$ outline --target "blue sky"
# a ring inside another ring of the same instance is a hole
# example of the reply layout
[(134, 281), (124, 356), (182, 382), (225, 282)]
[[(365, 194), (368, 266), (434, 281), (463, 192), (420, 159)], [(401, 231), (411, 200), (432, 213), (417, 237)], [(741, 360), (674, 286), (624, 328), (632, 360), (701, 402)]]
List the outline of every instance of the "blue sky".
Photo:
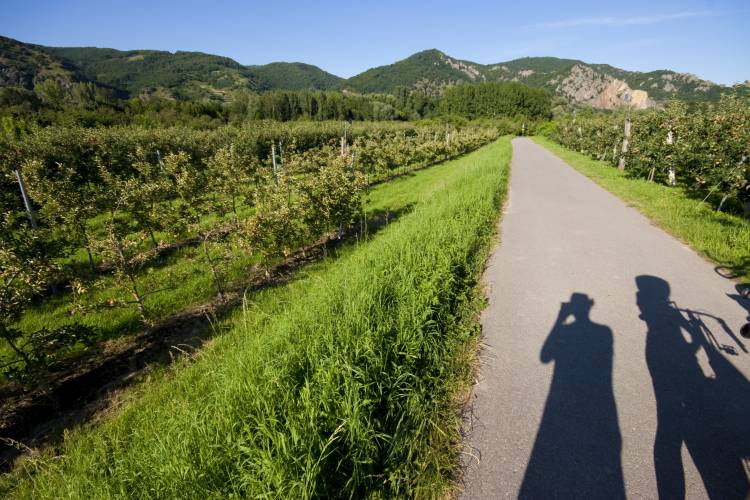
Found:
[(487, 64), (525, 56), (553, 56), (574, 58), (596, 63), (606, 63), (629, 70), (674, 69), (726, 84), (750, 79), (750, 0), (633, 0), (628, 2), (528, 0), (504, 1), (472, 0), (454, 1), (434, 0), (427, 2), (381, 0), (368, 2), (318, 1), (175, 1), (3, 0), (0, 15), (0, 34), (28, 42), (58, 46), (92, 46), (128, 49), (193, 50), (228, 56), (244, 64), (261, 64), (274, 61), (301, 61), (313, 64), (345, 78), (373, 66), (387, 64), (426, 48), (437, 48), (454, 57)]

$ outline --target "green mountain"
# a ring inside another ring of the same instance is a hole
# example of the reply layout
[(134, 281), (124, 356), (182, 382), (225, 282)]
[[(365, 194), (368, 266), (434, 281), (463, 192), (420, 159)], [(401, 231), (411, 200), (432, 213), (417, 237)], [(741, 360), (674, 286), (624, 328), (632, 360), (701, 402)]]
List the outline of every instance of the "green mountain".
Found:
[(612, 108), (625, 104), (643, 108), (652, 106), (658, 102), (674, 98), (695, 101), (717, 100), (723, 93), (734, 93), (747, 94), (750, 90), (746, 84), (729, 87), (698, 78), (694, 75), (665, 70), (646, 72), (628, 71), (603, 64), (591, 64), (577, 60), (548, 57), (531, 57), (487, 65), (452, 58), (437, 50), (433, 49), (417, 53), (393, 64), (370, 69), (347, 80), (344, 87), (363, 92), (393, 92), (397, 87), (420, 88), (432, 94), (441, 92), (445, 87), (456, 84), (489, 81), (519, 81), (533, 87), (545, 88), (555, 95), (562, 96), (573, 102), (586, 104), (600, 108)]
[(516, 59), (512, 61), (485, 66), (487, 78), (495, 80), (517, 80), (532, 86), (547, 88), (554, 94), (564, 96), (574, 101), (592, 104), (598, 107), (610, 107), (605, 104), (608, 99), (613, 103), (619, 98), (624, 101), (630, 99), (645, 105), (674, 98), (692, 101), (716, 100), (724, 93), (742, 90), (724, 86), (699, 78), (694, 75), (666, 70), (660, 70), (649, 72), (627, 71), (605, 64), (591, 64), (578, 60), (542, 57)]
[(229, 93), (238, 90), (267, 90), (278, 89), (291, 90), (314, 89), (325, 90), (339, 87), (343, 79), (326, 72), (315, 66), (299, 63), (275, 63), (257, 66), (244, 66), (229, 58), (197, 52), (141, 50), (123, 51), (113, 49), (89, 47), (45, 47), (21, 42), (0, 36), (0, 87), (17, 86), (31, 89), (40, 81), (53, 78), (61, 82), (88, 81), (113, 89), (125, 97), (155, 95), (171, 98), (224, 100)]
[(69, 62), (48, 53), (46, 48), (42, 46), (24, 43), (8, 38), (0, 36), (0, 87), (17, 86), (31, 89), (38, 83), (44, 80), (53, 78), (63, 82), (81, 81), (82, 77), (76, 67)]
[(726, 87), (688, 74), (665, 70), (646, 72), (628, 71), (604, 64), (590, 64), (578, 60), (549, 57), (532, 57), (486, 65), (453, 58), (435, 49), (423, 51), (389, 65), (373, 68), (346, 80), (308, 64), (279, 62), (264, 65), (244, 66), (229, 58), (197, 52), (171, 52), (148, 50), (125, 51), (88, 47), (57, 48), (40, 46), (0, 37), (0, 87), (20, 86), (30, 89), (45, 79), (56, 79), (62, 83), (88, 81), (115, 91), (124, 97), (155, 95), (171, 98), (224, 101), (230, 93), (239, 90), (263, 91), (267, 90), (340, 89), (366, 93), (394, 93), (398, 87), (421, 90), (428, 95), (440, 95), (446, 87), (458, 84), (491, 81), (519, 81), (531, 86), (543, 88), (572, 102), (602, 108), (612, 108), (626, 104), (644, 108), (672, 98), (694, 101), (715, 101), (724, 93), (750, 95), (749, 83)]
[(257, 86), (244, 67), (231, 59), (197, 52), (171, 52), (146, 50), (124, 51), (87, 47), (83, 48), (47, 48), (49, 53), (77, 67), (88, 80), (125, 92), (130, 96), (149, 94), (164, 94), (171, 97), (186, 98), (222, 98), (227, 92), (240, 89), (253, 89)]
[(303, 90), (308, 89), (325, 90), (336, 89), (346, 80), (326, 72), (316, 66), (300, 63), (276, 62), (264, 65), (246, 66), (247, 71), (256, 79), (259, 90), (281, 89), (286, 90)]
[(431, 94), (438, 94), (447, 86), (465, 82), (477, 82), (484, 81), (485, 77), (480, 66), (470, 62), (454, 59), (435, 49), (429, 49), (415, 54), (394, 64), (373, 68), (351, 78), (346, 81), (345, 87), (362, 92), (373, 92), (382, 93), (393, 92), (397, 87), (420, 88)]

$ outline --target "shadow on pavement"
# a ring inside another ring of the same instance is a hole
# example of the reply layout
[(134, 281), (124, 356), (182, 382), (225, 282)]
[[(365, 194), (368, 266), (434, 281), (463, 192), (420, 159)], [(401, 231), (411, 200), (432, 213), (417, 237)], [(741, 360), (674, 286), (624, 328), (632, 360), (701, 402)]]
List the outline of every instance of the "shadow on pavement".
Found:
[(540, 356), (542, 363), (554, 362), (554, 373), (540, 426), (519, 494), (521, 499), (578, 498), (625, 498), (625, 493), (621, 461), (621, 437), (612, 386), (613, 334), (609, 327), (592, 322), (588, 316), (595, 302), (583, 293), (573, 293), (568, 303), (562, 303), (558, 317), (542, 348)]
[[(654, 445), (654, 459), (659, 499), (685, 498), (685, 478), (681, 449), (686, 447), (711, 499), (746, 499), (750, 488), (743, 461), (750, 457), (750, 382), (723, 356), (747, 353), (746, 347), (721, 318), (688, 309), (680, 309), (670, 298), (670, 283), (658, 277), (644, 275), (636, 277), (637, 303), (647, 327), (646, 360), (652, 379), (657, 406), (657, 429)], [(723, 344), (706, 324), (706, 318), (712, 324), (716, 323), (731, 340), (732, 344)]]

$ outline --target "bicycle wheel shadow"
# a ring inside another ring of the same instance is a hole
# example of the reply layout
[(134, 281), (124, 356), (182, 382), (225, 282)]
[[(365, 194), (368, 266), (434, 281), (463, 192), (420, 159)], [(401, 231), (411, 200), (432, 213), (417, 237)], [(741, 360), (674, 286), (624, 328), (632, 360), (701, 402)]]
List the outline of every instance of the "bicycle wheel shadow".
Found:
[(621, 437), (612, 385), (613, 333), (609, 327), (592, 322), (589, 314), (595, 302), (585, 294), (573, 293), (569, 301), (561, 305), (558, 317), (542, 348), (540, 356), (542, 363), (554, 362), (554, 373), (541, 422), (519, 494), (521, 499), (558, 498), (626, 498), (621, 463)]
[[(702, 312), (680, 308), (670, 300), (670, 284), (657, 276), (642, 275), (636, 278), (637, 292), (636, 301), (647, 327), (646, 360), (653, 384), (657, 408), (657, 430), (654, 443), (654, 461), (659, 498), (684, 498), (686, 491), (681, 449), (685, 445), (701, 477), (709, 497), (713, 499), (746, 499), (750, 488), (743, 461), (750, 458), (750, 383), (725, 356), (747, 353), (747, 348), (721, 318)], [(705, 319), (716, 324), (732, 340), (732, 344), (724, 344), (718, 340), (720, 332), (711, 331)]]
[(747, 338), (750, 333), (750, 285), (744, 284), (735, 285), (736, 294), (725, 294), (746, 310), (748, 323), (743, 327), (744, 329), (743, 335)]

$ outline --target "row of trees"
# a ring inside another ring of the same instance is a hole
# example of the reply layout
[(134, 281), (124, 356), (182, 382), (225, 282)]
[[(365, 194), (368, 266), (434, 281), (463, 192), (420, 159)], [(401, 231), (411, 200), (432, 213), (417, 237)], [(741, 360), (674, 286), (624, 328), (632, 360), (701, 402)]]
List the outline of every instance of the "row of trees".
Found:
[(715, 202), (717, 210), (729, 210), (741, 212), (750, 218), (750, 168), (747, 163), (750, 156), (750, 101), (735, 97), (724, 97), (719, 103), (712, 105), (690, 106), (678, 100), (660, 109), (631, 113), (624, 111), (608, 114), (591, 112), (564, 115), (549, 135), (559, 143), (597, 159), (604, 160), (627, 170), (631, 175), (670, 185), (680, 185), (699, 196)]
[(415, 120), (447, 114), (468, 118), (524, 115), (533, 118), (548, 118), (551, 98), (546, 91), (528, 87), (518, 82), (502, 83), (465, 84), (448, 88), (442, 96), (435, 96), (424, 90), (399, 87), (391, 94), (362, 94), (345, 91), (318, 91), (314, 90), (253, 92), (241, 89), (228, 93), (225, 102), (174, 99), (158, 94), (125, 99), (110, 89), (87, 82), (60, 82), (51, 78), (37, 84), (33, 90), (17, 87), (0, 88), (0, 115), (22, 118), (44, 126), (113, 126), (118, 125), (169, 126), (179, 125), (197, 128), (215, 128), (228, 124), (241, 124), (251, 120), (365, 120), (370, 121), (393, 120)]
[[(3, 370), (9, 375), (27, 374), (55, 364), (71, 347), (94, 342), (97, 333), (72, 317), (69, 325), (53, 330), (21, 331), (16, 324), (34, 299), (51, 292), (50, 284), (67, 282), (74, 293), (87, 294), (92, 277), (106, 271), (122, 299), (94, 303), (78, 300), (89, 308), (119, 306), (136, 308), (145, 323), (153, 319), (145, 298), (160, 289), (144, 277), (144, 269), (166, 243), (187, 242), (198, 245), (216, 292), (222, 298), (226, 292), (226, 268), (238, 256), (235, 252), (260, 254), (265, 266), (318, 240), (331, 231), (341, 231), (361, 217), (363, 192), (368, 183), (396, 174), (405, 166), (416, 168), (466, 152), (497, 137), (495, 128), (387, 127), (374, 125), (368, 130), (346, 128), (346, 135), (330, 139), (322, 132), (314, 139), (307, 135), (274, 135), (267, 149), (231, 140), (234, 134), (212, 136), (218, 141), (210, 151), (176, 134), (177, 143), (159, 153), (139, 145), (115, 161), (118, 150), (107, 141), (84, 143), (97, 151), (78, 158), (93, 160), (93, 166), (69, 156), (58, 162), (46, 151), (24, 160), (21, 170), (38, 222), (34, 230), (18, 203), (5, 205), (0, 230), (0, 295), (2, 312), (0, 334), (11, 352)], [(81, 248), (86, 250), (89, 271), (62, 263)], [(13, 144), (40, 140), (26, 137)], [(185, 144), (196, 154), (180, 149)], [(10, 184), (16, 194), (20, 186)]]
[[(228, 126), (215, 129), (199, 130), (183, 127), (152, 128), (132, 126), (123, 126), (100, 128), (72, 127), (34, 127), (21, 120), (12, 120), (6, 117), (2, 122), (0, 137), (0, 165), (5, 173), (31, 159), (39, 160), (46, 168), (55, 169), (57, 164), (73, 167), (80, 182), (100, 182), (99, 166), (103, 164), (110, 171), (120, 175), (136, 174), (133, 168), (132, 157), (134, 151), (141, 149), (155, 162), (158, 154), (185, 152), (197, 168), (220, 149), (234, 143), (238, 153), (249, 162), (270, 157), (272, 144), (282, 148), (293, 143), (297, 149), (306, 150), (337, 142), (343, 134), (350, 141), (362, 135), (386, 136), (396, 132), (412, 135), (416, 134), (419, 127), (413, 124), (397, 123), (382, 123), (302, 122), (282, 123), (267, 121), (240, 127)], [(21, 207), (17, 196), (12, 196), (11, 206)], [(11, 175), (6, 181), (14, 181)]]
[(258, 94), (247, 92), (238, 93), (231, 107), (232, 114), (255, 120), (271, 119), (281, 121), (300, 120), (358, 120), (377, 121), (419, 119), (429, 115), (434, 108), (427, 109), (419, 98), (422, 93), (415, 91), (401, 91), (407, 98), (403, 99), (384, 94), (371, 94), (365, 95), (354, 93), (335, 91), (271, 91)]
[(530, 119), (549, 119), (551, 115), (551, 95), (544, 89), (532, 88), (517, 82), (495, 83), (488, 82), (474, 85), (458, 85), (446, 89), (439, 103), (439, 108), (442, 112), (470, 118), (516, 116), (523, 116)]

